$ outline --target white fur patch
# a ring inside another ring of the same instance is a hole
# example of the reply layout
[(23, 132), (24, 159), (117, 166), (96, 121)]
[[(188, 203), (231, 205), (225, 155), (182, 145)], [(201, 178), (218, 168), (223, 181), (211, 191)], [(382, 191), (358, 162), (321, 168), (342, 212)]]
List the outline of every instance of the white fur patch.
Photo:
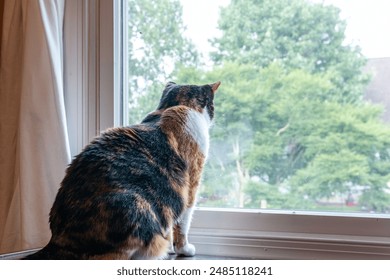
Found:
[(183, 248), (177, 249), (176, 250), (176, 254), (181, 255), (183, 255), (187, 257), (191, 257), (195, 256), (196, 252), (196, 249), (194, 245), (189, 243), (187, 243)]
[(182, 214), (179, 222), (180, 222), (181, 229), (182, 233), (184, 233), (187, 237), (187, 235), (189, 231), (192, 219), (192, 218), (194, 207), (189, 207), (191, 208), (186, 209), (183, 214)]
[(206, 109), (204, 109), (202, 114), (194, 110), (190, 110), (187, 115), (186, 124), (186, 130), (192, 137), (196, 142), (200, 148), (204, 156), (207, 157), (209, 148), (209, 130), (211, 123), (211, 121)]
[(189, 243), (188, 242), (188, 233), (190, 228), (194, 207), (191, 207), (186, 210), (185, 211), (182, 215), (179, 222), (182, 234), (185, 236), (185, 243), (183, 247), (181, 248), (174, 248), (176, 253), (179, 255), (183, 255), (189, 257), (194, 256), (196, 251), (195, 246)]

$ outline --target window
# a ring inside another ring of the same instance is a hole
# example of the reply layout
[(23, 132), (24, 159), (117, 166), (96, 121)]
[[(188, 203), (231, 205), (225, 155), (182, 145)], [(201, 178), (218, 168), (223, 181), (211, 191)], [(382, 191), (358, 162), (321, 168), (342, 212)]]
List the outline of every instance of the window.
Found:
[[(140, 121), (144, 115), (156, 108), (163, 85), (171, 78), (179, 83), (208, 83), (223, 80), (216, 99), (216, 118), (212, 133), (212, 146), (199, 195), (198, 208), (192, 228), (192, 238), (202, 252), (273, 258), (308, 258), (312, 257), (375, 258), (388, 257), (389, 219), (384, 214), (390, 210), (389, 178), (389, 143), (390, 127), (379, 106), (368, 100), (379, 101), (385, 105), (384, 99), (377, 96), (369, 81), (370, 67), (375, 67), (375, 60), (369, 59), (366, 67), (366, 52), (350, 34), (346, 2), (341, 1), (219, 1), (137, 1), (128, 0), (127, 5), (129, 93), (129, 113), (126, 120), (130, 123)], [(376, 6), (375, 17), (379, 17), (380, 6)], [(369, 247), (378, 241), (383, 247)], [(384, 54), (390, 55), (389, 44)], [(365, 213), (376, 213), (375, 218)], [(218, 6), (223, 7), (220, 15)]]
[[(363, 13), (344, 1), (212, 1), (134, 1), (128, 0), (128, 49), (129, 123), (136, 123), (156, 107), (163, 86), (170, 78), (180, 83), (209, 83), (222, 79), (222, 85), (216, 98), (216, 118), (212, 133), (212, 147), (202, 183), (198, 202), (199, 206), (259, 209), (281, 209), (373, 213), (388, 213), (390, 209), (390, 120), (384, 118), (384, 109), (371, 101), (375, 96), (383, 106), (390, 106), (380, 92), (388, 90), (386, 83), (378, 84), (381, 75), (387, 75), (381, 64), (390, 64), (390, 47), (379, 51), (367, 44), (366, 30), (355, 28), (359, 17), (372, 15), (376, 18), (388, 15), (378, 13), (381, 1), (377, 1), (377, 6), (370, 5)], [(377, 40), (378, 45), (386, 45), (380, 32), (376, 32), (377, 38), (368, 37), (368, 41)], [(372, 28), (379, 29), (386, 26), (372, 24)], [(378, 55), (388, 55), (388, 58), (376, 59)]]
[[(297, 162), (308, 152), (307, 143), (332, 142), (347, 145), (334, 135), (322, 134), (317, 126), (355, 133), (361, 140), (368, 137), (367, 141), (378, 136), (385, 138), (386, 133), (375, 135), (379, 131), (387, 131), (386, 125), (379, 120), (380, 109), (363, 101), (360, 95), (366, 76), (358, 70), (364, 57), (350, 53), (340, 46), (339, 52), (345, 52), (347, 64), (340, 64), (326, 59), (327, 51), (323, 50), (321, 58), (311, 56), (309, 51), (296, 56), (289, 52), (290, 44), (288, 38), (279, 38), (278, 45), (269, 46), (275, 53), (263, 52), (257, 47), (253, 56), (233, 58), (251, 47), (252, 43), (240, 45), (243, 49), (223, 50), (214, 49), (213, 58), (202, 57), (188, 36), (175, 36), (185, 34), (178, 1), (99, 1), (82, 6), (95, 12), (86, 19), (92, 23), (97, 23), (95, 33), (107, 32), (108, 37), (91, 36), (82, 46), (82, 52), (92, 66), (83, 71), (108, 67), (112, 73), (124, 58), (130, 63), (128, 81), (119, 92), (129, 89), (128, 102), (120, 106), (117, 98), (120, 94), (111, 94), (115, 89), (111, 74), (83, 75), (84, 79), (92, 76), (88, 92), (81, 91), (83, 103), (89, 110), (82, 109), (84, 119), (90, 120), (84, 126), (92, 135), (117, 120), (111, 108), (115, 108), (115, 113), (129, 111), (125, 123), (136, 122), (157, 105), (161, 89), (168, 79), (173, 78), (177, 81), (194, 83), (222, 80), (223, 84), (216, 106), (221, 108), (213, 129), (214, 147), (224, 136), (223, 127), (227, 125), (231, 136), (243, 136), (238, 139), (226, 137), (229, 150), (213, 151), (207, 168), (199, 202), (202, 207), (196, 211), (189, 240), (197, 246), (198, 253), (263, 258), (377, 258), (390, 258), (390, 221), (386, 213), (386, 207), (376, 211), (375, 215), (370, 214), (368, 209), (356, 205), (358, 199), (353, 191), (350, 205), (330, 209), (331, 199), (346, 199), (345, 190), (364, 191), (371, 179), (357, 179), (351, 174), (344, 175), (349, 179), (333, 186), (335, 195), (327, 189), (330, 198), (312, 199), (317, 192), (313, 187), (312, 171), (323, 168), (322, 163), (326, 162), (326, 153), (316, 162)], [(367, 170), (372, 162), (379, 162), (386, 157), (386, 145), (374, 146), (364, 141), (359, 149), (342, 151), (335, 158), (340, 167), (344, 160), (358, 163), (357, 173)], [(273, 158), (274, 154), (280, 156), (270, 168), (291, 164), (291, 158), (298, 174), (298, 166), (311, 168), (300, 172), (294, 183), (301, 198), (298, 206), (286, 207), (285, 198), (291, 196), (293, 171), (280, 171), (282, 175), (272, 177), (263, 161), (250, 161), (254, 158)], [(308, 10), (296, 15), (292, 8), (282, 13), (293, 20), (288, 24), (263, 26), (266, 45), (274, 43), (274, 27), (279, 25), (283, 32), (291, 32), (290, 26), (301, 17), (310, 15)], [(240, 38), (226, 38), (226, 43), (221, 33), (217, 34), (215, 46), (240, 44)], [(343, 24), (316, 38), (326, 45), (333, 45), (331, 31), (337, 32), (343, 28)], [(117, 46), (105, 48), (120, 42), (114, 34), (129, 33), (129, 40), (119, 43), (125, 51)], [(301, 139), (299, 132), (304, 132), (305, 125), (309, 128), (305, 135), (316, 130), (315, 139)], [(125, 30), (121, 30), (119, 11), (129, 11), (120, 15), (129, 15)], [(103, 83), (108, 78), (111, 89), (103, 93), (99, 87), (95, 88), (96, 82)], [(377, 149), (368, 162), (359, 153), (366, 149)], [(309, 50), (317, 47), (298, 37), (299, 44), (292, 48), (305, 47)], [(252, 65), (256, 56), (270, 63), (258, 69)], [(252, 123), (272, 125), (261, 133), (252, 127)], [(210, 13), (188, 12), (184, 10), (184, 14), (205, 18), (210, 17)], [(280, 183), (273, 189), (258, 188), (266, 183), (270, 185), (270, 179)], [(226, 170), (227, 177), (213, 176), (213, 169)], [(225, 23), (226, 27), (245, 31), (245, 22), (238, 26)], [(258, 143), (265, 143), (272, 148), (273, 142), (280, 145), (268, 150), (257, 147)], [(328, 122), (321, 107), (326, 107), (334, 118)], [(318, 18), (312, 19), (304, 34), (309, 34)], [(259, 7), (254, 5), (242, 7), (248, 14)], [(160, 11), (161, 16), (145, 17), (147, 12)], [(372, 123), (373, 132), (362, 134), (363, 129)], [(97, 56), (90, 53), (90, 46), (99, 46)], [(354, 87), (347, 83), (348, 79), (359, 78)], [(252, 31), (248, 40), (255, 41), (259, 35)], [(305, 194), (300, 187), (306, 184), (311, 192)], [(123, 68), (114, 78), (128, 75)], [(226, 163), (217, 153), (231, 157)], [(290, 100), (285, 94), (287, 90), (296, 99)], [(226, 8), (224, 14), (233, 16), (234, 12)], [(225, 63), (222, 59), (227, 56), (233, 57), (231, 61)], [(336, 11), (332, 8), (328, 11), (337, 18)], [(385, 166), (378, 165), (377, 171), (386, 170)], [(324, 71), (330, 64), (334, 68), (329, 72)], [(318, 13), (324, 17), (324, 9), (318, 9)], [(334, 89), (334, 84), (340, 85), (343, 90)], [(137, 18), (131, 13), (138, 13), (144, 17)], [(337, 210), (337, 212), (318, 212), (322, 210)], [(381, 189), (384, 193), (387, 187), (381, 183)], [(309, 123), (314, 115), (317, 123)], [(84, 30), (91, 32), (91, 23)], [(240, 189), (240, 180), (247, 184)], [(264, 1), (264, 3), (275, 3), (284, 1)], [(251, 108), (258, 104), (262, 104), (262, 108)], [(305, 6), (307, 2), (293, 1)], [(351, 75), (343, 76), (349, 68)], [(339, 33), (336, 41), (344, 38)], [(258, 110), (259, 114), (251, 114), (254, 109)], [(118, 27), (112, 28), (113, 19)], [(306, 65), (296, 69), (294, 65)], [(354, 120), (361, 121), (356, 127)], [(113, 58), (103, 60), (100, 56)], [(357, 215), (350, 210), (362, 212)], [(223, 3), (228, 8), (229, 0)], [(357, 95), (348, 96), (350, 91)], [(360, 105), (359, 111), (353, 106)], [(250, 1), (240, 1), (249, 5)], [(154, 27), (150, 33), (148, 27)], [(107, 41), (101, 44), (104, 37)], [(249, 152), (253, 147), (255, 152)]]

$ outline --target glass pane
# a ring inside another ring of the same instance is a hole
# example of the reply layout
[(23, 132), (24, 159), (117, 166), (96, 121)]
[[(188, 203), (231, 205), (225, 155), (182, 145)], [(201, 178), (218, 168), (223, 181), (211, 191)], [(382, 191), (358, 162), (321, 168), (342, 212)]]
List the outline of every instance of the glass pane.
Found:
[(128, 23), (129, 110), (128, 123), (137, 123), (149, 112), (156, 108), (165, 83), (170, 80), (180, 83), (201, 84), (222, 81), (215, 100), (216, 116), (211, 132), (211, 149), (199, 192), (198, 205), (221, 207), (386, 213), (390, 211), (390, 89), (388, 79), (390, 72), (390, 40), (388, 34), (390, 4), (385, 0), (357, 1), (251, 0), (192, 1), (188, 0), (128, 0)]

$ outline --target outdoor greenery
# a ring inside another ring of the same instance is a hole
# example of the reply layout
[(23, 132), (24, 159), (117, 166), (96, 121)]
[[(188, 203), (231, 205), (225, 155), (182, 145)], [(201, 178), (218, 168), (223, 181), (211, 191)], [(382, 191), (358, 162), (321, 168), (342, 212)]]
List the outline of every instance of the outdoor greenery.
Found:
[(129, 115), (129, 122), (133, 123), (137, 122), (156, 107), (161, 94), (161, 88), (167, 81), (171, 75), (173, 69), (180, 66), (198, 66), (200, 59), (199, 54), (192, 42), (188, 39), (182, 36), (184, 29), (182, 18), (182, 9), (179, 1), (175, 0), (145, 0), (141, 1), (135, 0), (127, 0), (129, 9), (128, 33), (128, 42), (129, 46), (128, 53), (129, 60), (128, 65), (130, 73), (128, 81), (129, 95), (129, 108), (131, 112)]
[[(201, 57), (189, 39), (183, 36), (182, 8), (179, 2), (166, 0), (140, 1), (129, 0), (130, 4), (130, 79), (131, 121), (135, 122), (157, 105), (161, 90), (168, 79), (181, 83), (201, 84), (222, 81), (215, 100), (216, 116), (209, 157), (200, 192), (199, 205), (205, 206), (315, 210), (352, 210), (383, 213), (390, 211), (390, 197), (388, 183), (390, 179), (390, 126), (381, 121), (382, 108), (363, 100), (364, 89), (370, 79), (363, 71), (366, 60), (362, 55), (358, 46), (344, 45), (346, 23), (340, 19), (339, 11), (336, 7), (299, 0), (231, 0), (230, 4), (221, 10), (219, 25), (222, 36), (212, 39), (212, 44), (217, 50), (210, 54), (215, 66), (207, 71), (201, 64)], [(136, 44), (140, 45), (141, 55), (134, 49)]]

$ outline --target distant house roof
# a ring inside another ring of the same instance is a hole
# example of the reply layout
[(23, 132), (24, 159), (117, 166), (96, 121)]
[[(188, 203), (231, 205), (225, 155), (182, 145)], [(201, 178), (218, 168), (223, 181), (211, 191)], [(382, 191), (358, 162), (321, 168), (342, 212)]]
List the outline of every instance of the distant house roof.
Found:
[(365, 91), (365, 99), (372, 101), (374, 103), (379, 103), (383, 105), (385, 110), (384, 113), (383, 118), (385, 122), (390, 123), (390, 57), (384, 58), (375, 58), (369, 59), (364, 71), (372, 75), (372, 78)]

